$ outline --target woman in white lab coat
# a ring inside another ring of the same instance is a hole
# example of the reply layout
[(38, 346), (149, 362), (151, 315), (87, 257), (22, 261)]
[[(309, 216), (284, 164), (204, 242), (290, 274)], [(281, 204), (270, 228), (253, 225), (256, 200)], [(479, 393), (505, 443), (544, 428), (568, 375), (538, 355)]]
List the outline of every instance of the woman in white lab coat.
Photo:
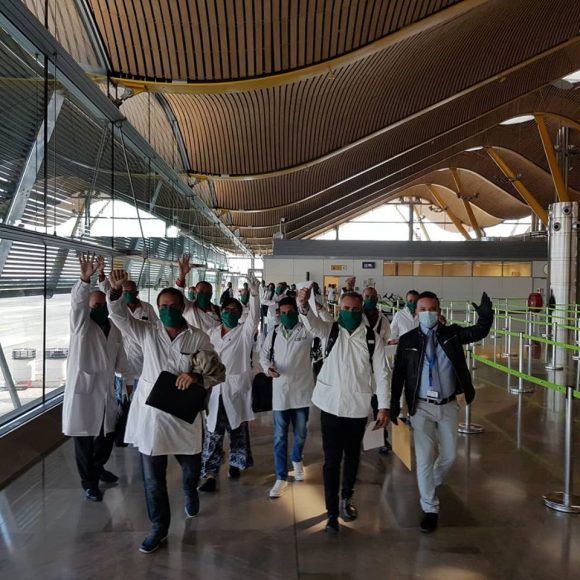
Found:
[(222, 325), (209, 333), (210, 340), (226, 368), (226, 380), (212, 389), (207, 419), (207, 432), (204, 440), (202, 476), (206, 481), (199, 487), (201, 491), (212, 492), (217, 490), (217, 478), (223, 459), (223, 442), (227, 431), (230, 438), (229, 474), (231, 478), (238, 478), (241, 471), (253, 466), (253, 458), (251, 452), (248, 422), (254, 419), (251, 403), (252, 373), (250, 363), (255, 334), (259, 324), (260, 304), (258, 295), (259, 283), (252, 275), (250, 279), (250, 290), (249, 313), (243, 324), (238, 324), (243, 310), (241, 303), (235, 299), (231, 298), (224, 301), (221, 314)]
[[(183, 315), (185, 305), (183, 295), (179, 290), (167, 288), (158, 295), (157, 302), (162, 325), (134, 319), (120, 299), (123, 282), (127, 280), (126, 272), (114, 269), (110, 275), (111, 289), (108, 300), (111, 317), (123, 333), (139, 344), (143, 353), (144, 364), (139, 384), (131, 405), (126, 430), (125, 441), (137, 447), (141, 454), (145, 492), (149, 517), (152, 523), (152, 531), (141, 544), (140, 551), (149, 553), (157, 549), (167, 537), (170, 521), (170, 509), (165, 477), (168, 455), (173, 455), (181, 465), (186, 517), (195, 517), (199, 511), (199, 500), (197, 492), (201, 462), (202, 438), (202, 419), (198, 416), (192, 425), (169, 414), (147, 405), (146, 401), (160, 373), (165, 370), (178, 376), (176, 387), (185, 389), (200, 381), (200, 376), (192, 373), (191, 355), (199, 351), (214, 351), (206, 334), (200, 330), (187, 325)], [(209, 377), (204, 376), (203, 384), (207, 389)]]
[(109, 320), (105, 296), (101, 291), (90, 291), (90, 278), (96, 270), (97, 260), (94, 255), (84, 254), (79, 258), (81, 277), (73, 287), (71, 294), (70, 327), (71, 333), (63, 407), (62, 424), (63, 434), (74, 437), (76, 462), (86, 498), (91, 501), (102, 501), (102, 494), (98, 486), (99, 479), (114, 482), (119, 478), (103, 469), (110, 455), (114, 441), (114, 433), (118, 409), (114, 390), (115, 372), (125, 373), (127, 364), (121, 333)]

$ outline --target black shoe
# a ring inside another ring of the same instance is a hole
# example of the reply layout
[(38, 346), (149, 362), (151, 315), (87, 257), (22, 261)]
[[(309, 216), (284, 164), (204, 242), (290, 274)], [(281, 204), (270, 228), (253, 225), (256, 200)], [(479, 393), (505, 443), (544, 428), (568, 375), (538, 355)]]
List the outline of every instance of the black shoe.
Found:
[(101, 491), (96, 487), (92, 488), (89, 488), (85, 490), (85, 497), (88, 501), (97, 502), (101, 502), (103, 499), (103, 495)]
[(216, 478), (212, 477), (208, 477), (203, 484), (198, 487), (198, 490), (204, 492), (215, 492), (217, 489), (217, 482)]
[(237, 479), (240, 477), (241, 471), (239, 468), (232, 466), (230, 466), (229, 469), (229, 477), (232, 479)]
[(101, 474), (100, 477), (100, 481), (101, 481), (105, 483), (116, 483), (119, 481), (119, 477), (114, 474), (111, 472), (104, 469), (103, 469)]
[(352, 498), (348, 498), (346, 499), (342, 499), (340, 503), (340, 515), (344, 521), (351, 521), (355, 520), (358, 516), (358, 511), (352, 501)]
[(438, 526), (438, 513), (425, 513), (420, 525), (421, 532), (426, 533), (430, 533), (436, 530)]
[(186, 498), (184, 509), (185, 509), (185, 513), (187, 518), (193, 518), (198, 516), (200, 509), (200, 505), (199, 496), (196, 490), (195, 492), (189, 494)]
[(334, 515), (330, 515), (327, 520), (327, 522), (325, 528), (325, 532), (330, 535), (334, 535), (338, 534), (339, 530), (339, 527), (338, 516)]
[(157, 550), (165, 540), (167, 540), (168, 535), (168, 531), (161, 531), (153, 530), (144, 540), (140, 546), (139, 551), (146, 554), (151, 553)]

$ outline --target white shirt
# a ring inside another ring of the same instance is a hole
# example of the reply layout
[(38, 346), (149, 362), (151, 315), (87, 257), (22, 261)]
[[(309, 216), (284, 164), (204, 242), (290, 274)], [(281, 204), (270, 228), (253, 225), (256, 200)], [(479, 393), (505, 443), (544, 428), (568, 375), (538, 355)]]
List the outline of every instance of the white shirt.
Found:
[(270, 329), (264, 342), (260, 355), (260, 364), (263, 370), (267, 374), (269, 368), (274, 367), (281, 376), (273, 379), (273, 410), (280, 411), (309, 407), (314, 386), (314, 377), (310, 357), (313, 336), (302, 323), (298, 322), (296, 326), (289, 330), (283, 329), (282, 325), (276, 326), (276, 338), (274, 344), (274, 352), (273, 361), (270, 363), (270, 353), (274, 328)]
[(391, 327), (391, 338), (396, 339), (419, 326), (419, 321), (418, 316), (413, 316), (406, 306), (394, 315)]
[(253, 420), (254, 416), (251, 406), (251, 394), (253, 374), (250, 363), (254, 340), (259, 321), (259, 310), (260, 304), (257, 296), (250, 296), (249, 313), (244, 323), (238, 325), (222, 336), (222, 326), (213, 328), (209, 334), (211, 342), (226, 368), (226, 378), (224, 382), (213, 387), (208, 406), (207, 427), (210, 432), (215, 432), (220, 394), (231, 428), (235, 429), (243, 422)]
[(135, 391), (130, 408), (125, 435), (125, 442), (136, 446), (142, 454), (153, 455), (198, 454), (202, 449), (202, 419), (199, 415), (192, 424), (145, 404), (147, 399), (157, 379), (162, 371), (167, 371), (177, 375), (191, 371), (190, 355), (200, 350), (213, 351), (212, 346), (206, 334), (199, 329), (189, 327), (181, 333), (172, 341), (162, 324), (156, 324), (136, 319), (129, 315), (126, 305), (120, 300), (112, 301), (107, 297), (111, 319), (117, 324), (124, 336), (128, 336), (140, 345), (144, 356), (143, 368), (139, 383), (139, 388)]
[[(323, 411), (340, 417), (361, 418), (368, 416), (373, 389), (371, 381), (372, 373), (366, 337), (366, 326), (362, 324), (351, 334), (340, 325), (337, 339), (318, 376), (312, 399), (313, 403)], [(375, 348), (372, 360), (373, 364), (379, 408), (389, 408), (390, 400), (390, 389), (383, 342), (380, 336), (375, 336)], [(330, 334), (333, 323), (321, 321), (309, 310), (307, 315), (301, 314), (301, 319), (311, 333), (326, 342)]]
[(71, 436), (98, 436), (103, 425), (105, 434), (115, 431), (118, 408), (115, 395), (114, 382), (115, 372), (125, 373), (127, 362), (120, 330), (112, 323), (107, 337), (98, 324), (91, 319), (89, 306), (90, 284), (79, 280), (73, 287), (71, 293), (70, 331), (70, 343), (63, 406), (62, 424), (63, 434)]

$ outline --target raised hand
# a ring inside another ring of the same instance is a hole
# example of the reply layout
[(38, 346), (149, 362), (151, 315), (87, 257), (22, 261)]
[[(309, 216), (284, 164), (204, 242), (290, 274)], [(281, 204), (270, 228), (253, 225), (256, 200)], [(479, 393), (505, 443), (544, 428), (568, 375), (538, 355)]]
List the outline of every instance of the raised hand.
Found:
[(254, 296), (259, 296), (260, 282), (252, 272), (248, 276), (248, 282), (250, 287), (251, 295)]
[(297, 301), (304, 310), (308, 310), (308, 301), (310, 297), (311, 293), (311, 286), (305, 287), (299, 290), (297, 297)]
[(123, 285), (128, 279), (128, 275), (126, 271), (122, 270), (111, 270), (109, 277), (109, 281), (112, 289), (117, 289), (115, 290), (121, 289)]
[(474, 303), (472, 305), (480, 317), (490, 317), (493, 315), (493, 311), (492, 302), (486, 292), (483, 292), (480, 305), (479, 306)]
[(180, 272), (180, 279), (184, 280), (188, 273), (191, 271), (190, 260), (191, 257), (190, 254), (184, 254), (178, 259), (178, 264)]
[(87, 252), (85, 253), (81, 253), (79, 257), (80, 271), (80, 277), (83, 282), (89, 283), (91, 277), (97, 269), (97, 259), (94, 253)]

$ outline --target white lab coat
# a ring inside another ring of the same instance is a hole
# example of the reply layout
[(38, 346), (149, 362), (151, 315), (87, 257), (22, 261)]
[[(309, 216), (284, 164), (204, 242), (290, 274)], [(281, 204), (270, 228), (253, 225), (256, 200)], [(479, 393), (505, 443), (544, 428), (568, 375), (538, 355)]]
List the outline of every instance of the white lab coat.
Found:
[[(130, 385), (134, 385), (136, 380), (138, 380), (141, 374), (143, 366), (143, 354), (141, 348), (137, 342), (132, 339), (129, 335), (125, 335), (123, 339), (125, 350), (127, 357), (127, 371), (124, 377), (126, 383)], [(139, 306), (133, 311), (127, 306), (128, 310), (135, 319), (140, 320), (146, 320), (155, 324), (159, 323), (159, 319), (153, 306), (145, 301), (139, 300)], [(110, 291), (110, 282), (106, 279), (103, 281), (99, 281), (98, 284), (99, 289), (106, 294)]]
[(215, 386), (212, 390), (208, 406), (207, 427), (210, 432), (215, 431), (219, 404), (220, 394), (231, 428), (236, 429), (243, 422), (255, 419), (251, 404), (251, 393), (253, 374), (250, 363), (254, 340), (260, 318), (259, 314), (260, 304), (257, 296), (251, 296), (249, 304), (249, 314), (243, 324), (239, 324), (222, 337), (222, 326), (211, 329), (209, 336), (211, 342), (226, 368), (226, 378), (224, 382)]
[(72, 287), (71, 298), (70, 327), (71, 333), (63, 407), (62, 424), (63, 434), (71, 436), (98, 436), (103, 425), (104, 435), (115, 430), (118, 407), (115, 396), (114, 382), (115, 372), (125, 373), (127, 361), (120, 331), (112, 324), (107, 338), (99, 326), (91, 319), (89, 306), (90, 284), (80, 280)]
[(279, 411), (309, 407), (314, 387), (314, 377), (310, 357), (313, 336), (300, 321), (292, 330), (284, 330), (281, 324), (276, 327), (273, 362), (270, 362), (270, 352), (274, 329), (269, 330), (260, 354), (260, 365), (266, 374), (272, 365), (281, 376), (273, 379), (273, 410)]
[(185, 310), (183, 315), (189, 325), (201, 330), (207, 334), (209, 334), (212, 329), (221, 326), (221, 322), (220, 317), (215, 310), (212, 303), (212, 308), (208, 311), (205, 311), (198, 307), (195, 301), (191, 301), (184, 296), (185, 302)]
[[(388, 357), (392, 348), (394, 353), (396, 346), (389, 346), (387, 343), (391, 336), (391, 326), (387, 317), (383, 312), (379, 311), (379, 315), (377, 321), (373, 327), (373, 331), (381, 337), (386, 361), (389, 380), (391, 375)], [(374, 392), (376, 389), (374, 374), (371, 378), (371, 384)], [(365, 325), (370, 326), (370, 325), (366, 315), (362, 317)]]
[[(363, 323), (351, 334), (340, 326), (337, 339), (318, 376), (312, 399), (313, 403), (323, 411), (340, 417), (361, 418), (368, 416), (373, 388), (371, 381), (371, 368), (366, 337), (366, 328)], [(380, 336), (375, 336), (375, 349), (373, 355), (373, 365), (379, 408), (390, 408), (390, 387), (383, 342)], [(325, 322), (316, 317), (309, 309), (307, 315), (301, 314), (301, 320), (311, 333), (326, 342), (331, 332), (332, 323)]]
[(202, 418), (199, 414), (192, 425), (145, 403), (157, 379), (162, 371), (167, 371), (177, 375), (191, 371), (190, 355), (200, 350), (213, 351), (212, 346), (206, 334), (199, 329), (190, 327), (181, 333), (172, 341), (162, 325), (134, 319), (121, 300), (111, 301), (108, 295), (110, 315), (122, 332), (140, 345), (144, 356), (144, 363), (139, 385), (133, 397), (126, 426), (125, 441), (137, 447), (142, 454), (153, 455), (198, 454), (202, 449)]
[(419, 321), (418, 316), (413, 316), (406, 306), (395, 314), (391, 326), (391, 338), (396, 339), (419, 326)]
[(279, 299), (277, 301), (275, 292), (270, 299), (270, 294), (267, 290), (261, 300), (262, 305), (268, 306), (268, 311), (266, 319), (266, 323), (269, 329), (273, 326), (278, 323), (278, 319), (276, 313), (278, 306)]

